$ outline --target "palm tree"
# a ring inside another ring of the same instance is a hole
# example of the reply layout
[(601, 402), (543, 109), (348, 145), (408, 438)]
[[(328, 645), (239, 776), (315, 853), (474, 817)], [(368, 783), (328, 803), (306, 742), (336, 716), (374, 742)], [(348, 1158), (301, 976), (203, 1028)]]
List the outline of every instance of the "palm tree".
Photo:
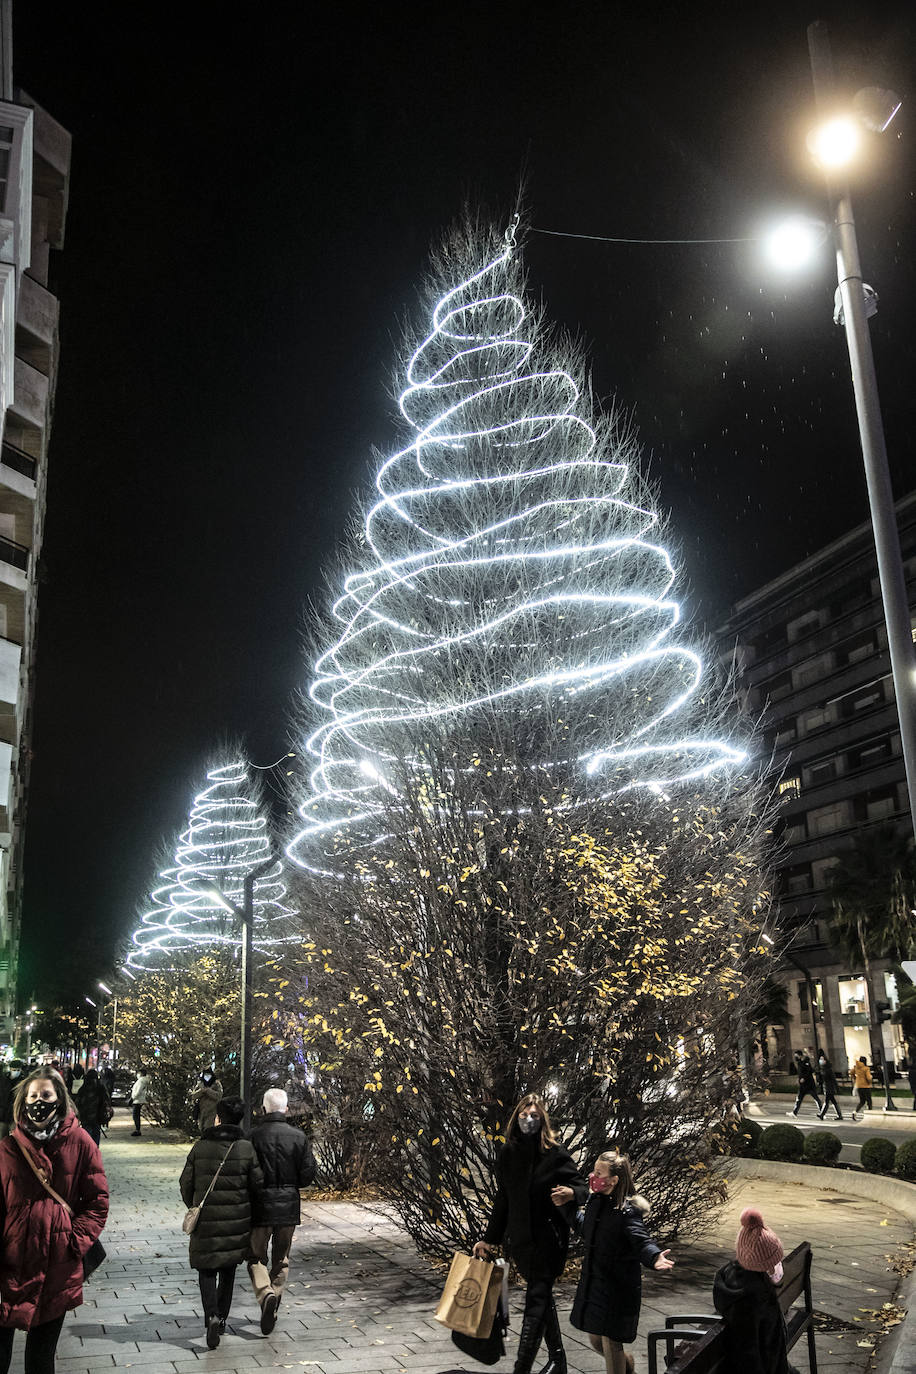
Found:
[(832, 872), (829, 887), (833, 915), (831, 929), (834, 943), (854, 961), (861, 959), (864, 966), (873, 1056), (876, 1042), (883, 1060), (883, 1046), (871, 993), (871, 960), (888, 956), (896, 962), (907, 957), (914, 941), (912, 910), (916, 896), (916, 863), (911, 840), (888, 824), (859, 832), (855, 848), (844, 854)]

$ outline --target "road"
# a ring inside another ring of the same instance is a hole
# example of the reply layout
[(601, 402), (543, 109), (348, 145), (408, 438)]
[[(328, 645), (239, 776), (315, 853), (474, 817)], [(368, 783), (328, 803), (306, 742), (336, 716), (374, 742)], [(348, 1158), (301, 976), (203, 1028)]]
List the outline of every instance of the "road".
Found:
[[(786, 1098), (786, 1106), (757, 1103), (752, 1117), (765, 1127), (773, 1124), (789, 1122), (797, 1126), (806, 1133), (816, 1129), (827, 1129), (839, 1136), (844, 1145), (839, 1160), (845, 1163), (858, 1163), (861, 1144), (865, 1140), (879, 1136), (888, 1139), (896, 1145), (916, 1138), (911, 1124), (908, 1129), (894, 1124), (894, 1113), (889, 1113), (885, 1119), (871, 1116), (868, 1120), (853, 1122), (844, 1104), (840, 1104), (844, 1114), (842, 1122), (833, 1117), (832, 1108), (824, 1122), (818, 1120), (814, 1106), (805, 1102), (800, 1109), (798, 1117), (792, 1118), (791, 1099)], [(908, 1123), (912, 1113), (907, 1116)]]

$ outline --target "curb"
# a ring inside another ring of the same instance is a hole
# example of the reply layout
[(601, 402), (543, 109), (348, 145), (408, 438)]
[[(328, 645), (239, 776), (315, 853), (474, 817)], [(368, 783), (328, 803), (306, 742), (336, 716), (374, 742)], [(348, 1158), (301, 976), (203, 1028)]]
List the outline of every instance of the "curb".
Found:
[[(853, 1195), (875, 1201), (916, 1223), (916, 1184), (903, 1180), (849, 1170), (797, 1165), (784, 1162), (730, 1157), (718, 1163), (725, 1175), (796, 1183)], [(897, 1304), (908, 1312), (902, 1323), (881, 1341), (876, 1363), (876, 1374), (916, 1374), (916, 1270), (902, 1280), (897, 1295)]]
[(838, 1169), (809, 1165), (798, 1165), (786, 1162), (735, 1157), (729, 1157), (718, 1164), (726, 1174), (803, 1184), (869, 1199), (895, 1211), (916, 1223), (916, 1184), (894, 1177), (871, 1174), (860, 1170)]

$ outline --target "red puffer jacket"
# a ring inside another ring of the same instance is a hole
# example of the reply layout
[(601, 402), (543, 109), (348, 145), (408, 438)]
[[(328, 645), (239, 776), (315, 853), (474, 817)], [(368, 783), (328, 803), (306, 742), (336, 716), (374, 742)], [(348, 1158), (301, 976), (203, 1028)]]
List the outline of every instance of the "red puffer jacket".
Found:
[[(2, 1210), (0, 1241), (0, 1326), (24, 1329), (53, 1320), (82, 1303), (82, 1258), (104, 1227), (109, 1207), (108, 1186), (99, 1149), (71, 1113), (49, 1140), (37, 1142), (17, 1125), (12, 1136), (0, 1140), (0, 1206)], [(72, 1206), (73, 1218), (46, 1191), (22, 1156), (18, 1141), (22, 1141), (37, 1165), (47, 1173), (52, 1187)]]

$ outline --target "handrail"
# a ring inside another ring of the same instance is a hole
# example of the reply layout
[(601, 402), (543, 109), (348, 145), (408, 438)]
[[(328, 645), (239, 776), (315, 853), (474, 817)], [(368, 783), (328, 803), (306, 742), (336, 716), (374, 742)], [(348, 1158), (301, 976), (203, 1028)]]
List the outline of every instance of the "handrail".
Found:
[(8, 442), (4, 440), (0, 454), (0, 462), (34, 481), (37, 469), (37, 460), (27, 453)]
[(0, 560), (9, 564), (23, 571), (28, 571), (29, 551), (27, 547), (0, 535)]

